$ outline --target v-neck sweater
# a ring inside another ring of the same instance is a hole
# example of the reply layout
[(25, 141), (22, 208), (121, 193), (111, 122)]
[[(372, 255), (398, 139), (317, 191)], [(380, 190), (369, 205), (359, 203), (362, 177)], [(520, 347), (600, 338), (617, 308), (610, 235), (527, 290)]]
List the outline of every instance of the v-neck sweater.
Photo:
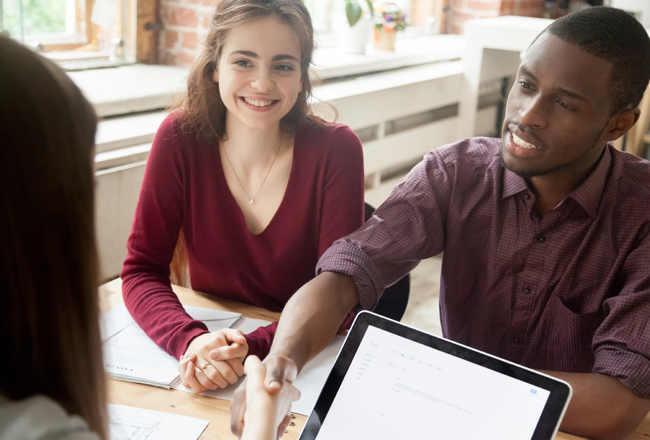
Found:
[[(149, 156), (122, 272), (124, 301), (133, 318), (156, 343), (171, 355), (180, 358), (191, 340), (207, 331), (206, 325), (188, 316), (171, 288), (169, 267), (180, 231), (184, 233), (192, 289), (218, 297), (238, 301), (280, 312), (288, 300), (300, 287), (314, 277), (316, 263), (325, 250), (336, 240), (354, 231), (363, 223), (364, 191), (363, 155), (360, 140), (348, 126), (332, 123), (322, 128), (305, 123), (295, 135), (292, 166), (285, 194), (275, 215), (262, 233), (255, 235), (249, 231), (243, 213), (231, 193), (224, 175), (218, 144), (201, 142), (194, 134), (182, 131), (178, 120), (183, 114), (176, 111), (167, 117), (158, 129)], [(250, 353), (264, 358), (270, 349), (276, 323), (246, 335)]]

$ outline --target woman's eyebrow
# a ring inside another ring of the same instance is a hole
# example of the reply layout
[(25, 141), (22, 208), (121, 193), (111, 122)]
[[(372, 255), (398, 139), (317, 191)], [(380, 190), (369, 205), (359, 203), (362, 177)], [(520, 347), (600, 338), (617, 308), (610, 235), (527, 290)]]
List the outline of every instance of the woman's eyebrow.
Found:
[[(246, 50), (237, 50), (230, 53), (229, 56), (233, 55), (238, 54), (250, 57), (256, 59), (260, 59), (259, 55), (254, 52)], [(275, 62), (288, 59), (293, 60), (299, 63), (300, 62), (297, 58), (292, 55), (286, 54), (280, 54), (282, 55), (277, 55), (272, 58), (272, 61)]]
[(282, 54), (284, 55), (277, 55), (273, 57), (272, 61), (277, 62), (275, 61), (287, 60), (285, 59), (293, 60), (297, 62), (299, 62), (299, 60), (295, 57), (291, 55), (287, 54)]

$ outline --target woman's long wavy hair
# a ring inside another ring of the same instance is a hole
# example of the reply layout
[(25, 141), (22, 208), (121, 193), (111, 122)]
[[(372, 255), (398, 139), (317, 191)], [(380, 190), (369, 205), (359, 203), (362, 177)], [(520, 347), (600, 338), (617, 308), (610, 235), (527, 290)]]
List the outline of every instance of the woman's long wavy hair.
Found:
[(182, 109), (184, 114), (180, 121), (183, 131), (195, 133), (199, 139), (209, 142), (216, 142), (226, 139), (226, 109), (220, 96), (218, 83), (214, 83), (213, 76), (229, 31), (253, 19), (277, 15), (294, 30), (298, 38), (301, 52), (300, 62), (302, 89), (293, 108), (281, 119), (281, 129), (287, 133), (294, 133), (306, 119), (320, 127), (326, 122), (311, 114), (308, 102), (312, 89), (309, 72), (314, 49), (313, 27), (309, 13), (302, 0), (223, 0), (218, 5), (210, 23), (210, 28), (203, 51), (192, 66), (187, 82), (187, 88), (185, 93), (172, 109)]
[(17, 401), (40, 393), (58, 402), (68, 413), (81, 416), (101, 438), (107, 438), (105, 383), (99, 326), (97, 257), (95, 241), (93, 153), (97, 120), (92, 107), (64, 72), (51, 62), (6, 37), (0, 37), (0, 204), (0, 343), (4, 354), (0, 366), (0, 395)]
[[(307, 100), (311, 97), (312, 87), (309, 71), (315, 47), (311, 17), (302, 0), (222, 0), (217, 7), (210, 24), (210, 28), (203, 51), (194, 63), (188, 76), (186, 92), (171, 109), (182, 109), (183, 117), (178, 119), (183, 132), (193, 133), (199, 140), (215, 143), (226, 139), (226, 108), (221, 98), (218, 83), (214, 82), (213, 75), (230, 30), (257, 18), (277, 15), (294, 30), (298, 38), (301, 54), (300, 62), (302, 89), (293, 107), (280, 121), (280, 127), (286, 133), (295, 133), (300, 125), (307, 122), (316, 127), (322, 127), (327, 124), (323, 119), (312, 114)], [(187, 256), (183, 234), (181, 230), (170, 267), (172, 283), (190, 287)], [(332, 107), (335, 120), (337, 111)]]

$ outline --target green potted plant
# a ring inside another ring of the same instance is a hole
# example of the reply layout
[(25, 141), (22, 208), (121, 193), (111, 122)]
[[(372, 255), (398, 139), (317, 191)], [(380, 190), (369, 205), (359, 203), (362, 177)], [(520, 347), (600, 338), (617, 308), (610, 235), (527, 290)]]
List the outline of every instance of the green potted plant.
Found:
[(373, 26), (374, 8), (371, 0), (365, 0), (365, 11), (362, 5), (358, 0), (345, 0), (345, 13), (348, 25), (342, 37), (340, 44), (347, 52), (354, 53), (365, 53), (366, 47), (369, 41)]
[[(352, 27), (361, 19), (364, 13), (363, 9), (357, 0), (345, 0), (346, 5), (345, 10), (349, 26)], [(374, 8), (372, 2), (369, 0), (365, 0), (369, 13), (371, 19), (374, 18)]]

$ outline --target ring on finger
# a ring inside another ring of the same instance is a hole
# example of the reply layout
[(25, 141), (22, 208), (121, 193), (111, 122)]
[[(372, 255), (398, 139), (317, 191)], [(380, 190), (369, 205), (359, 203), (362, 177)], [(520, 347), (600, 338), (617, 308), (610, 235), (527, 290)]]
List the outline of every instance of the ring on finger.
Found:
[(207, 362), (204, 362), (200, 367), (201, 370), (205, 369), (208, 365), (211, 365)]

